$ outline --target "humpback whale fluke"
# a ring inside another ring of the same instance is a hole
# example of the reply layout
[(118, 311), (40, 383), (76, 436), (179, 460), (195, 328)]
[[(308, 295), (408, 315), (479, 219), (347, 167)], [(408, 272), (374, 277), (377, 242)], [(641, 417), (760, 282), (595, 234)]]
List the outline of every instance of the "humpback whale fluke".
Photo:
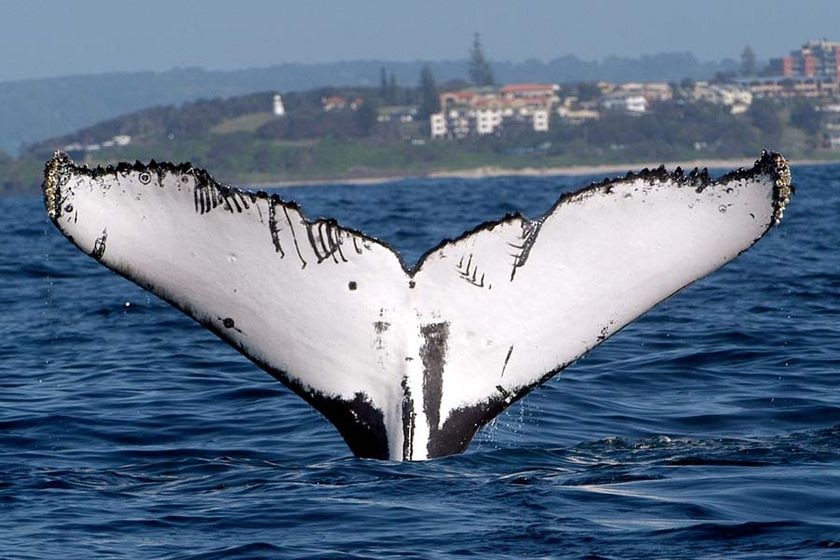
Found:
[(313, 406), (332, 422), (357, 456), (397, 460), (426, 459), (464, 451), (478, 429), (507, 407), (659, 302), (738, 256), (778, 223), (793, 191), (789, 168), (780, 154), (764, 153), (751, 169), (734, 171), (713, 182), (705, 172), (646, 170), (592, 185), (561, 197), (545, 215), (533, 221), (515, 213), (479, 226), (426, 252), (415, 266), (407, 266), (387, 244), (328, 219), (308, 220), (297, 205), (263, 192), (248, 192), (217, 183), (209, 174), (188, 164), (138, 163), (91, 169), (79, 167), (59, 152), (46, 164), (44, 187), (46, 209), (55, 226), (82, 250), (109, 268), (154, 293), (214, 332)]

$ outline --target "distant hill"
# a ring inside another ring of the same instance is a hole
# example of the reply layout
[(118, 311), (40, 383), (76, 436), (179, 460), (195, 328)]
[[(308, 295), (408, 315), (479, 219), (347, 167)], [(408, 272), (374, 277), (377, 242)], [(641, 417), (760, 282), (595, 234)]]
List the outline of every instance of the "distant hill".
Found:
[[(314, 64), (285, 64), (234, 71), (209, 71), (198, 68), (179, 68), (163, 72), (114, 73), (9, 82), (0, 83), (0, 150), (15, 155), (22, 146), (65, 134), (126, 113), (154, 106), (178, 104), (197, 99), (234, 96), (259, 91), (298, 91), (329, 86), (378, 86), (381, 67), (395, 75), (401, 85), (416, 86), (421, 67), (428, 62), (438, 82), (466, 78), (467, 60), (392, 62), (373, 60)], [(495, 62), (491, 65), (498, 81), (504, 83), (534, 81), (560, 83), (603, 80), (615, 82), (634, 81), (678, 81), (684, 78), (702, 79), (710, 77), (719, 71), (730, 71), (737, 68), (737, 63), (729, 59), (718, 62), (699, 62), (691, 53), (666, 53), (636, 58), (609, 57), (600, 61), (585, 61), (570, 55), (547, 61)]]
[[(753, 157), (765, 147), (794, 158), (837, 159), (837, 153), (825, 147), (821, 135), (821, 119), (814, 100), (781, 98), (754, 100), (748, 110), (735, 114), (726, 105), (700, 100), (690, 101), (684, 87), (676, 87), (674, 99), (653, 102), (644, 114), (631, 115), (622, 110), (602, 111), (600, 118), (574, 123), (555, 114), (548, 132), (513, 123), (498, 135), (471, 136), (460, 140), (430, 140), (427, 119), (412, 117), (421, 95), (416, 87), (381, 88), (377, 85), (315, 88), (305, 91), (283, 93), (284, 115), (273, 114), (274, 89), (224, 98), (204, 99), (137, 110), (67, 134), (30, 144), (16, 159), (0, 152), (0, 194), (37, 193), (45, 162), (60, 147), (80, 164), (93, 166), (133, 160), (188, 161), (210, 171), (219, 181), (243, 185), (275, 185), (286, 182), (425, 175), (434, 172), (492, 167), (510, 169), (663, 161), (683, 161)], [(558, 95), (580, 97), (591, 83), (561, 85)]]

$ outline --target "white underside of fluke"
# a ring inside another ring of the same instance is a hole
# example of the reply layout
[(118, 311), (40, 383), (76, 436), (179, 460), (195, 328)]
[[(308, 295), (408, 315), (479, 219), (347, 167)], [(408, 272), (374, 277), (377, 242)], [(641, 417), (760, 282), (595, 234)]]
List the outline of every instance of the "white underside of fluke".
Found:
[(217, 184), (204, 172), (186, 165), (140, 164), (93, 170), (78, 167), (59, 153), (47, 166), (45, 186), (47, 209), (56, 225), (85, 253), (161, 297), (205, 325), (309, 401), (332, 421), (356, 454), (398, 460), (424, 459), (464, 450), (477, 429), (497, 413), (668, 296), (723, 265), (751, 246), (779, 219), (791, 192), (789, 171), (781, 156), (766, 153), (752, 170), (735, 172), (714, 183), (702, 174), (686, 176), (655, 170), (592, 186), (563, 198), (539, 221), (513, 216), (480, 227), (429, 252), (414, 269), (407, 269), (390, 246), (328, 220), (307, 220), (296, 205), (261, 193), (248, 193)]

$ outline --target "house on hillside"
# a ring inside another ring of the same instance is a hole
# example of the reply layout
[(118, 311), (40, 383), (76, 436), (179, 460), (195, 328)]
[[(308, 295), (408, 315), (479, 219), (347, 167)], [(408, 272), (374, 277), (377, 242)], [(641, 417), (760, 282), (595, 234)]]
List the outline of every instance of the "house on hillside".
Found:
[(322, 97), (321, 102), (323, 111), (327, 112), (339, 110), (343, 110), (347, 106), (347, 102), (342, 96), (332, 95), (334, 96)]
[(729, 108), (731, 114), (740, 114), (746, 112), (752, 104), (753, 98), (753, 94), (749, 88), (733, 84), (711, 84), (705, 81), (695, 82), (693, 90), (690, 93), (692, 100), (697, 101), (703, 101), (718, 105), (723, 105)]
[(629, 94), (621, 92), (616, 92), (602, 99), (601, 105), (606, 111), (621, 112), (630, 115), (638, 116), (644, 114), (648, 109), (648, 101), (643, 95), (633, 94)]
[(657, 102), (665, 101), (669, 101), (673, 99), (673, 89), (671, 85), (666, 82), (627, 82), (615, 86), (610, 93), (612, 96), (622, 96), (631, 97), (640, 96), (645, 98), (647, 105)]
[(381, 123), (393, 122), (408, 123), (413, 122), (417, 116), (418, 110), (416, 106), (387, 106), (379, 109), (377, 121)]
[(358, 97), (352, 100), (349, 100), (337, 95), (332, 95), (334, 96), (322, 97), (321, 102), (323, 111), (326, 112), (343, 110), (348, 108), (354, 111), (359, 109), (364, 102), (364, 98)]
[(100, 142), (96, 142), (87, 144), (83, 144), (78, 142), (67, 144), (61, 147), (61, 150), (72, 157), (84, 157), (84, 153), (99, 151), (103, 149), (128, 146), (131, 143), (132, 137), (126, 134), (120, 134), (114, 136), (107, 140)]

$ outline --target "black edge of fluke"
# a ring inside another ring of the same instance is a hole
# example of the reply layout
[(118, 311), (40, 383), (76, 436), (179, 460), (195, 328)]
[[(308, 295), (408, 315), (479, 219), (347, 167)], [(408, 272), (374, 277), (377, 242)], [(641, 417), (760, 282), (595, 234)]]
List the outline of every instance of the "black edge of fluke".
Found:
[[(680, 185), (690, 185), (700, 190), (731, 181), (750, 179), (763, 174), (769, 174), (774, 180), (773, 204), (774, 210), (771, 226), (779, 223), (794, 191), (789, 167), (784, 157), (777, 153), (764, 150), (751, 169), (742, 168), (728, 173), (715, 180), (711, 179), (707, 169), (700, 170), (696, 168), (687, 174), (679, 166), (669, 173), (663, 164), (653, 170), (646, 168), (637, 172), (630, 171), (623, 176), (617, 176), (590, 183), (587, 187), (561, 195), (548, 211), (538, 218), (531, 220), (519, 212), (509, 213), (499, 219), (484, 222), (454, 238), (447, 238), (423, 253), (414, 266), (407, 265), (399, 251), (387, 242), (355, 229), (336, 224), (340, 229), (383, 247), (393, 253), (408, 276), (414, 277), (428, 257), (447, 245), (454, 244), (469, 236), (515, 220), (531, 222), (537, 226), (534, 236), (538, 234), (539, 225), (561, 205), (577, 197), (583, 197), (597, 190), (611, 190), (615, 184), (628, 180), (671, 180)], [(47, 212), (54, 223), (61, 214), (61, 188), (72, 172), (83, 174), (94, 178), (127, 171), (190, 172), (200, 184), (212, 185), (225, 193), (238, 192), (253, 199), (258, 198), (298, 211), (307, 224), (315, 224), (325, 218), (310, 219), (304, 215), (299, 204), (292, 200), (283, 200), (279, 195), (245, 189), (239, 189), (216, 181), (210, 173), (187, 162), (179, 164), (151, 161), (147, 164), (137, 161), (133, 164), (122, 162), (114, 166), (90, 168), (86, 166), (76, 166), (70, 157), (57, 150), (45, 167), (44, 193)]]
[(710, 177), (707, 167), (701, 170), (697, 168), (686, 174), (680, 165), (671, 172), (667, 171), (664, 164), (653, 170), (645, 168), (637, 172), (629, 171), (624, 175), (593, 182), (583, 188), (562, 194), (547, 212), (535, 219), (530, 219), (518, 212), (507, 214), (500, 219), (486, 221), (454, 238), (445, 239), (422, 254), (416, 265), (406, 271), (410, 276), (414, 276), (428, 257), (448, 245), (455, 244), (467, 237), (485, 230), (490, 230), (507, 222), (518, 219), (535, 224), (537, 228), (533, 235), (535, 240), (542, 222), (560, 206), (578, 197), (584, 197), (598, 190), (610, 192), (617, 183), (630, 180), (671, 180), (680, 185), (690, 185), (700, 190), (734, 180), (750, 179), (763, 174), (768, 174), (774, 179), (774, 191), (773, 195), (774, 211), (770, 226), (778, 224), (783, 217), (784, 209), (794, 191), (791, 181), (790, 169), (784, 157), (777, 153), (764, 150), (751, 169), (740, 169), (728, 173), (715, 180)]
[(270, 204), (278, 204), (287, 209), (299, 212), (306, 225), (315, 225), (319, 222), (330, 221), (342, 230), (374, 244), (380, 245), (395, 255), (403, 269), (409, 274), (412, 269), (405, 262), (402, 256), (396, 248), (384, 241), (353, 228), (344, 226), (332, 218), (321, 217), (312, 219), (304, 214), (300, 205), (295, 200), (284, 200), (277, 194), (259, 190), (255, 191), (231, 186), (218, 181), (206, 170), (193, 166), (189, 161), (178, 164), (151, 160), (147, 165), (138, 160), (133, 163), (121, 162), (114, 166), (89, 168), (85, 165), (77, 166), (68, 155), (60, 151), (56, 151), (53, 157), (46, 163), (43, 187), (47, 212), (54, 223), (61, 214), (61, 187), (72, 174), (84, 175), (95, 179), (100, 177), (133, 171), (139, 172), (148, 171), (157, 173), (170, 172), (191, 173), (199, 185), (206, 186), (210, 185), (226, 195), (237, 193), (247, 197), (251, 200), (264, 199)]

